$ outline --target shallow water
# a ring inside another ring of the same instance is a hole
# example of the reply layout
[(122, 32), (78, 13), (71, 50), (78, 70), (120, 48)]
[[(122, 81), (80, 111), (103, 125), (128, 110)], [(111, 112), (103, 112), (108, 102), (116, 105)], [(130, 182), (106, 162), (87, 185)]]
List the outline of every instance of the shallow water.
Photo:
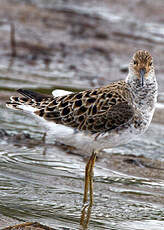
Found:
[[(48, 53), (51, 60), (48, 66), (45, 64), (43, 56), (31, 57), (36, 54), (19, 47), (19, 56), (12, 60), (6, 49), (6, 43), (1, 43), (2, 48), (0, 68), (0, 186), (0, 215), (5, 222), (0, 223), (0, 228), (24, 221), (36, 221), (58, 229), (79, 229), (83, 195), (84, 169), (88, 157), (85, 153), (56, 142), (52, 136), (47, 135), (45, 142), (43, 137), (46, 130), (38, 122), (27, 115), (17, 111), (8, 110), (5, 106), (5, 101), (19, 88), (30, 88), (49, 95), (53, 89), (58, 88), (76, 91), (86, 88), (95, 87), (105, 84), (115, 79), (123, 78), (124, 73), (120, 73), (119, 67), (128, 62), (127, 54), (133, 52), (132, 48), (141, 46), (147, 48), (155, 46), (156, 50), (153, 49), (153, 53), (157, 53), (162, 46), (163, 32), (160, 21), (156, 20), (151, 25), (151, 20), (142, 25), (140, 20), (135, 24), (135, 11), (130, 13), (133, 18), (127, 19), (126, 8), (117, 16), (114, 11), (121, 7), (121, 3), (115, 8), (108, 10), (106, 0), (98, 11), (95, 4), (85, 1), (85, 4), (77, 4), (73, 1), (64, 4), (61, 0), (60, 4), (50, 0), (48, 5), (44, 6), (44, 1), (34, 0), (34, 5), (41, 7), (43, 12), (44, 8), (50, 7), (61, 13), (57, 16), (60, 22), (55, 28), (45, 12), (44, 19), (47, 23), (45, 28), (36, 22), (36, 28), (32, 28), (35, 24), (31, 16), (30, 23), (21, 22), (16, 17), (18, 43), (24, 39), (31, 40), (41, 35), (42, 43), (48, 46), (53, 42), (64, 41), (65, 46), (57, 43), (55, 49), (52, 45), (52, 53)], [(103, 229), (122, 230), (163, 230), (164, 226), (164, 112), (162, 56), (157, 62), (157, 72), (159, 76), (160, 89), (159, 104), (152, 123), (146, 133), (141, 137), (125, 146), (104, 151), (98, 158), (95, 166), (94, 187), (94, 205), (91, 213), (89, 229), (99, 230)], [(121, 31), (130, 34), (132, 26), (136, 37), (140, 31), (144, 31), (141, 37), (131, 39), (114, 34)], [(89, 17), (91, 24), (86, 24), (87, 31), (80, 31), (76, 24), (83, 21), (85, 17)], [(9, 31), (9, 26), (0, 25), (0, 36), (6, 38)], [(108, 33), (105, 20), (110, 24), (112, 33)], [(105, 52), (113, 43), (109, 57)], [(75, 14), (73, 18), (67, 17), (69, 12)], [(106, 43), (105, 33), (110, 40), (110, 44)], [(126, 22), (124, 28), (120, 27), (122, 20)], [(33, 15), (41, 11), (39, 7)], [(20, 11), (26, 12), (22, 5)], [(34, 37), (30, 31), (35, 30)], [(94, 32), (101, 34), (101, 38)], [(144, 40), (151, 37), (151, 41)], [(115, 58), (116, 52), (119, 59)], [(12, 8), (12, 14), (16, 9)], [(48, 34), (42, 32), (48, 30)], [(49, 10), (48, 15), (52, 16)]]
[[(1, 107), (0, 113), (1, 117), (0, 124), (1, 128), (7, 130), (9, 135), (13, 134), (10, 138), (5, 136), (1, 139), (0, 152), (0, 207), (1, 213), (5, 216), (15, 218), (19, 220), (37, 221), (58, 229), (75, 229), (79, 228), (80, 212), (82, 205), (83, 187), (83, 183), (85, 163), (82, 156), (67, 153), (67, 150), (63, 151), (59, 146), (55, 146), (52, 139), (46, 139), (46, 145), (41, 140), (43, 132), (37, 124), (35, 120), (31, 120), (25, 115), (18, 112), (14, 112)], [(154, 164), (158, 159), (161, 163), (160, 168), (164, 165), (162, 164), (164, 157), (163, 153), (164, 139), (164, 125), (152, 124), (148, 132), (144, 135), (142, 139), (133, 142), (124, 147), (111, 150), (109, 154), (104, 153), (103, 158), (100, 158), (96, 164), (95, 171), (94, 196), (95, 200), (91, 216), (90, 229), (132, 229), (131, 225), (135, 229), (145, 229), (145, 226), (150, 226), (154, 229), (161, 229), (162, 223), (164, 219), (164, 206), (163, 201), (164, 195), (164, 172), (156, 169), (150, 169), (149, 173), (153, 174), (143, 175), (149, 169), (126, 164), (120, 168), (122, 163), (118, 164), (116, 159), (111, 159), (110, 154), (120, 156), (125, 154), (142, 155), (148, 158), (154, 158)], [(14, 135), (24, 132), (28, 133), (33, 139), (21, 140), (15, 140)], [(115, 166), (111, 169), (108, 165), (111, 160), (114, 162)], [(129, 168), (129, 172), (124, 172), (124, 166)], [(136, 170), (142, 171), (141, 175)], [(154, 176), (152, 170), (156, 171)], [(46, 147), (46, 154), (43, 153)], [(158, 173), (163, 174), (158, 177)], [(133, 171), (135, 169), (135, 176)]]

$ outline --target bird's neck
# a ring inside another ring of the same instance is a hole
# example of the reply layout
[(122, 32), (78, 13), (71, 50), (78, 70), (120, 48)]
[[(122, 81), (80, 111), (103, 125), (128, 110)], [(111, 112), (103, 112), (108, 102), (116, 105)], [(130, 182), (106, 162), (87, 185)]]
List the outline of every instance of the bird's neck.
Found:
[(149, 78), (149, 76), (145, 79), (143, 87), (141, 84), (141, 80), (136, 77), (132, 75), (129, 73), (126, 79), (126, 83), (128, 83), (133, 99), (135, 104), (142, 110), (149, 109), (150, 111), (154, 109), (156, 101), (157, 101), (157, 95), (158, 87), (155, 75), (154, 72)]

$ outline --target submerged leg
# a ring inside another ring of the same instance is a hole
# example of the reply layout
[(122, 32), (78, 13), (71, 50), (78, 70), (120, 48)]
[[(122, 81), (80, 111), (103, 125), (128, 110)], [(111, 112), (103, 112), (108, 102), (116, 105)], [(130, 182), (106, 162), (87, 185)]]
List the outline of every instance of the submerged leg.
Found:
[(46, 139), (47, 133), (45, 131), (42, 138), (42, 142), (45, 144), (46, 143)]
[(45, 131), (42, 138), (42, 141), (45, 146), (43, 151), (43, 155), (46, 155), (47, 148), (45, 144), (46, 144), (46, 139), (47, 133)]

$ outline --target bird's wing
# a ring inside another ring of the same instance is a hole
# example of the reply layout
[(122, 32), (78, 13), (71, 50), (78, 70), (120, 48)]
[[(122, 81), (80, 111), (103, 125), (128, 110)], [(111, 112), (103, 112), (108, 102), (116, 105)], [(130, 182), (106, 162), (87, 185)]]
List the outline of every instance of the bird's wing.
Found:
[(73, 93), (61, 97), (57, 97), (53, 98), (49, 104), (43, 108), (36, 111), (34, 113), (42, 117), (47, 120), (52, 121), (58, 124), (62, 124), (67, 126), (81, 130), (88, 131), (92, 133), (100, 133), (109, 131), (126, 123), (131, 120), (134, 114), (134, 109), (132, 105), (129, 90), (125, 87), (126, 85), (124, 81), (120, 81), (120, 84), (116, 83), (110, 84), (109, 86), (97, 89), (89, 90), (77, 93)]

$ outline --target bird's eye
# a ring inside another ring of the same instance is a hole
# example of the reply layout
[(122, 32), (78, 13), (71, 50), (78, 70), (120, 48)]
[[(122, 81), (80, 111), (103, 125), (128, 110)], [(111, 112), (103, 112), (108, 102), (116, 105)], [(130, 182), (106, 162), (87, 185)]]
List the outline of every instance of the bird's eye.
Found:
[(135, 60), (133, 61), (134, 65), (138, 65), (138, 62)]
[(150, 61), (149, 66), (152, 66), (152, 62), (151, 63)]

